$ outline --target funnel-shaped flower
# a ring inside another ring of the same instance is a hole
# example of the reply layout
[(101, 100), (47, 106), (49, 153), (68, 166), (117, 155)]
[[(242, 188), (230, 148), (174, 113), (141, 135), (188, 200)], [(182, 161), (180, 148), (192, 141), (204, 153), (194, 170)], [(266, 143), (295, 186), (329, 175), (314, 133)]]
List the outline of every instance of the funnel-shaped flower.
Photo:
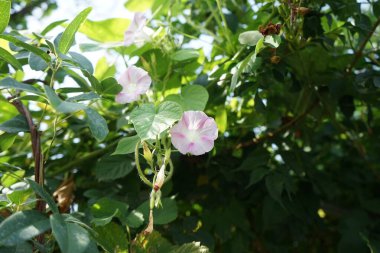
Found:
[(145, 41), (150, 40), (149, 33), (150, 33), (150, 29), (145, 29), (148, 27), (145, 27), (146, 23), (146, 18), (144, 14), (144, 13), (137, 12), (135, 14), (132, 22), (128, 28), (125, 32), (124, 37), (124, 41), (126, 46), (132, 45), (134, 43), (140, 44)]
[(189, 153), (195, 155), (201, 155), (208, 152), (212, 149), (214, 145), (214, 141), (218, 135), (218, 131), (217, 126), (213, 118), (207, 116), (204, 112), (200, 111), (185, 111), (181, 119), (177, 124), (173, 126), (171, 130), (172, 144), (183, 154)]
[(147, 72), (144, 70), (135, 66), (129, 66), (126, 70), (120, 77), (118, 81), (123, 87), (122, 91), (116, 95), (116, 102), (123, 104), (133, 102), (139, 100), (141, 94), (145, 94), (148, 90), (151, 84), (151, 79)]

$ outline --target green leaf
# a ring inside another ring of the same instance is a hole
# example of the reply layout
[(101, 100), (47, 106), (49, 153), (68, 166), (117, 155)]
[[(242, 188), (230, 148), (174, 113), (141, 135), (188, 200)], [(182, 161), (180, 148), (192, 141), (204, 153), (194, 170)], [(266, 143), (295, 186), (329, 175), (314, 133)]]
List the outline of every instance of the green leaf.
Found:
[(90, 243), (91, 243), (89, 235), (87, 231), (79, 225), (75, 223), (66, 222), (60, 214), (51, 214), (50, 217), (50, 221), (52, 232), (54, 236), (57, 241), (62, 253), (80, 253), (85, 252), (88, 247), (90, 247)]
[(379, 17), (380, 15), (380, 2), (376, 1), (378, 2), (372, 2), (373, 6), (372, 5), (373, 9), (373, 12), (376, 17)]
[(59, 112), (64, 113), (72, 113), (77, 111), (86, 109), (86, 106), (83, 105), (78, 103), (71, 102), (67, 102), (60, 99), (54, 91), (53, 89), (46, 85), (44, 86), (47, 97), (52, 107)]
[(72, 102), (85, 101), (99, 99), (100, 97), (100, 96), (93, 92), (88, 92), (72, 97), (69, 98), (65, 101), (70, 102)]
[(266, 111), (266, 107), (264, 103), (260, 97), (258, 93), (256, 93), (254, 100), (254, 107), (257, 112), (262, 113), (264, 114)]
[(78, 53), (74, 52), (69, 52), (69, 53), (74, 61), (79, 64), (79, 66), (87, 71), (91, 74), (93, 74), (94, 70), (94, 69), (91, 62), (84, 56)]
[(28, 124), (25, 117), (22, 115), (17, 115), (17, 116), (1, 124), (0, 125), (0, 130), (9, 133), (28, 132), (30, 131)]
[(20, 243), (13, 247), (4, 247), (0, 246), (0, 253), (33, 253), (33, 248), (29, 243), (23, 242), (25, 243)]
[(130, 11), (135, 12), (143, 12), (149, 9), (153, 6), (154, 0), (129, 0), (125, 3), (124, 7)]
[(272, 47), (272, 48), (276, 48), (280, 45), (281, 41), (281, 37), (277, 35), (270, 35), (266, 36), (264, 40), (264, 44), (266, 44)]
[(103, 218), (102, 219), (111, 217), (115, 216), (119, 218), (122, 223), (125, 224), (126, 222), (126, 218), (128, 214), (128, 206), (126, 203), (115, 200), (108, 198), (102, 198), (98, 200), (91, 206), (91, 212), (93, 216), (99, 220), (99, 218)]
[(46, 201), (50, 208), (53, 213), (59, 213), (58, 207), (57, 206), (52, 196), (48, 193), (47, 193), (43, 187), (34, 181), (29, 179), (27, 179), (28, 182), (31, 187), (36, 194)]
[(127, 236), (123, 228), (119, 225), (113, 222), (111, 222), (104, 226), (100, 227), (95, 227), (94, 229), (97, 234), (95, 238), (100, 245), (101, 245), (103, 249), (109, 252), (127, 253), (128, 251), (128, 243)]
[[(231, 81), (230, 91), (232, 92), (236, 87), (238, 80), (238, 79), (243, 72), (249, 64), (253, 64), (256, 58), (256, 51), (253, 51), (242, 61), (236, 66), (237, 69), (233, 74)], [(256, 47), (257, 49), (257, 46)]]
[(46, 62), (37, 55), (33, 53), (30, 53), (29, 57), (28, 62), (31, 68), (32, 69), (38, 71), (43, 71), (48, 68), (48, 66)]
[(75, 35), (81, 25), (86, 19), (89, 13), (91, 12), (92, 8), (90, 7), (84, 10), (77, 15), (74, 19), (67, 27), (63, 33), (61, 37), (58, 45), (58, 49), (61, 53), (65, 54), (68, 52), (74, 41)]
[(130, 115), (130, 118), (135, 128), (137, 133), (142, 140), (151, 139), (155, 139), (157, 135), (158, 135), (171, 126), (173, 123), (181, 118), (183, 111), (180, 105), (177, 103), (169, 101), (165, 101), (156, 108), (153, 104), (144, 104), (133, 110)]
[(99, 141), (100, 141), (104, 140), (107, 136), (109, 132), (106, 120), (101, 116), (98, 112), (91, 108), (86, 108), (85, 111), (87, 115), (87, 122), (91, 131), (92, 135)]
[(118, 214), (118, 210), (114, 210), (116, 211), (110, 216), (97, 218), (92, 219), (91, 222), (93, 224), (96, 226), (103, 226), (111, 222), (114, 217)]
[(250, 178), (249, 183), (246, 188), (248, 188), (253, 185), (261, 181), (269, 172), (269, 170), (267, 168), (263, 167), (258, 167), (253, 169), (250, 175)]
[[(164, 198), (160, 200), (162, 201), (162, 208), (158, 208), (154, 209), (153, 215), (154, 217), (154, 224), (161, 225), (167, 224), (173, 221), (177, 218), (178, 214), (178, 210), (177, 207), (176, 202), (174, 199), (170, 198)], [(142, 213), (146, 221), (149, 220), (149, 199), (139, 206), (136, 210)]]
[[(0, 58), (8, 63), (17, 70), (22, 70), (22, 66), (18, 60), (10, 53), (6, 50), (1, 47), (0, 48)], [(1, 6), (1, 2), (0, 0), (0, 4)]]
[(13, 246), (30, 239), (46, 231), (50, 228), (48, 218), (39, 212), (33, 210), (29, 210), (15, 213), (3, 221), (0, 225), (0, 245), (9, 246)]
[(176, 246), (170, 253), (208, 253), (210, 252), (208, 248), (200, 244), (200, 242), (190, 242), (192, 243), (187, 243), (180, 246)]
[[(83, 92), (87, 92), (92, 90), (90, 86), (85, 79), (76, 72), (71, 69), (62, 67), (62, 69), (80, 86)], [(88, 72), (87, 73), (90, 75)]]
[(17, 134), (13, 133), (4, 133), (0, 135), (0, 151), (5, 151), (9, 149), (13, 144), (17, 136)]
[(255, 53), (256, 55), (262, 51), (263, 48), (264, 50), (264, 39), (266, 38), (261, 38), (257, 43), (255, 49)]
[(111, 18), (113, 19), (108, 19), (100, 21), (96, 21), (86, 20), (81, 27), (79, 31), (84, 34), (91, 39), (95, 41), (102, 42), (118, 42), (123, 41), (124, 37), (124, 33), (132, 22), (128, 19), (120, 18)]
[(141, 233), (137, 235), (136, 239), (133, 244), (131, 244), (132, 249), (131, 252), (138, 253), (145, 253), (149, 252), (162, 253), (166, 253), (170, 252), (174, 248), (173, 247), (168, 240), (161, 236), (157, 231), (153, 231), (152, 233), (147, 234)]
[(45, 36), (43, 35), (45, 35), (56, 27), (62, 24), (68, 20), (66, 19), (62, 20), (56, 21), (52, 23), (47, 26), (42, 30), (41, 35)]
[(136, 228), (140, 227), (144, 222), (144, 217), (142, 213), (135, 210), (134, 210), (130, 213), (129, 213), (126, 219), (126, 222), (129, 227)]
[(102, 80), (108, 77), (112, 77), (114, 76), (116, 72), (116, 68), (115, 65), (109, 65), (106, 58), (105, 57), (101, 57), (103, 58), (100, 58), (96, 65), (95, 70), (94, 76), (99, 80)]
[(29, 51), (34, 53), (42, 58), (44, 61), (49, 62), (50, 62), (51, 59), (49, 55), (44, 51), (34, 46), (28, 44), (10, 35), (8, 35), (0, 34), (0, 39), (3, 39), (8, 41), (12, 43), (16, 46), (21, 47)]
[(4, 187), (9, 187), (14, 184), (22, 180), (25, 174), (25, 170), (15, 170), (17, 171), (10, 172), (6, 172), (2, 175), (1, 180), (1, 185)]
[(170, 95), (165, 98), (166, 101), (171, 101), (176, 102), (182, 106), (184, 112), (185, 111), (193, 110), (198, 111), (202, 111), (205, 109), (209, 96), (207, 91), (203, 86), (197, 85), (188, 85), (181, 88), (181, 95), (173, 94)]
[(97, 90), (98, 93), (102, 94), (106, 94), (115, 95), (122, 91), (122, 87), (115, 78), (111, 77), (108, 77), (100, 82), (100, 84)]
[(116, 149), (112, 155), (130, 154), (131, 153), (135, 152), (135, 148), (137, 144), (140, 140), (140, 137), (137, 135), (133, 136), (131, 136), (122, 138), (118, 143)]
[(239, 35), (239, 39), (240, 44), (251, 46), (255, 46), (258, 42), (260, 39), (264, 37), (259, 31), (246, 31), (248, 32), (244, 32)]
[(33, 193), (34, 192), (30, 189), (31, 188), (27, 189), (20, 187), (21, 188), (15, 187), (17, 188), (6, 194), (7, 196), (7, 197), (11, 203), (17, 206), (21, 206), (21, 205), (25, 204), (25, 203)]
[(133, 169), (132, 162), (133, 162), (131, 158), (123, 156), (107, 156), (100, 159), (100, 160), (96, 165), (95, 170), (95, 174), (99, 181), (107, 181), (116, 179), (121, 178), (129, 174)]
[(41, 91), (31, 85), (18, 82), (12, 78), (8, 77), (4, 78), (5, 79), (0, 80), (0, 88), (8, 88), (30, 92), (36, 94), (43, 94)]
[(82, 70), (83, 75), (87, 77), (87, 78), (90, 82), (92, 88), (99, 93), (102, 93), (100, 92), (98, 91), (102, 91), (100, 84), (100, 83), (97, 78), (96, 78), (91, 74), (87, 71), (83, 69)]
[(267, 191), (268, 189), (269, 194), (273, 199), (277, 201), (281, 204), (282, 202), (281, 197), (284, 187), (284, 180), (282, 175), (277, 173), (272, 173), (266, 177), (266, 182), (265, 180)]
[(227, 119), (227, 111), (224, 106), (221, 106), (217, 108), (216, 113), (215, 119), (218, 129), (221, 133), (224, 133), (226, 131), (228, 122)]
[(189, 49), (184, 49), (177, 51), (171, 55), (172, 60), (180, 62), (189, 60), (194, 59), (199, 57), (199, 53), (197, 50)]
[(8, 24), (10, 17), (11, 4), (11, 0), (1, 0), (0, 3), (0, 33), (2, 33), (4, 31)]

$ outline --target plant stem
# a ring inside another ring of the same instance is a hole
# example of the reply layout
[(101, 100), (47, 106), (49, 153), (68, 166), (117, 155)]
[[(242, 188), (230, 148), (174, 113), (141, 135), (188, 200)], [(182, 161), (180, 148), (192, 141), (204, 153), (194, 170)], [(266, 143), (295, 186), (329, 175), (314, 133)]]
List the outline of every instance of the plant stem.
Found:
[[(19, 113), (25, 117), (28, 125), (31, 136), (32, 150), (34, 161), (34, 172), (35, 180), (39, 185), (43, 186), (44, 182), (44, 174), (43, 159), (43, 155), (41, 151), (41, 136), (38, 130), (37, 125), (34, 124), (31, 114), (27, 107), (20, 101), (18, 97), (11, 97), (9, 101), (19, 112)], [(39, 196), (36, 203), (36, 210), (42, 213), (45, 212), (45, 208), (46, 204)], [(44, 234), (37, 236), (37, 241), (42, 244), (44, 243)]]
[(141, 168), (139, 161), (139, 149), (140, 141), (136, 144), (135, 151), (135, 162), (138, 173), (140, 178), (144, 183), (150, 187), (153, 187), (153, 185), (145, 176)]
[(357, 63), (361, 57), (365, 48), (366, 45), (380, 24), (380, 17), (379, 17), (374, 24), (368, 35), (362, 43), (359, 48), (357, 52), (355, 52), (355, 56), (349, 67), (347, 71), (349, 73), (351, 73), (354, 67)]

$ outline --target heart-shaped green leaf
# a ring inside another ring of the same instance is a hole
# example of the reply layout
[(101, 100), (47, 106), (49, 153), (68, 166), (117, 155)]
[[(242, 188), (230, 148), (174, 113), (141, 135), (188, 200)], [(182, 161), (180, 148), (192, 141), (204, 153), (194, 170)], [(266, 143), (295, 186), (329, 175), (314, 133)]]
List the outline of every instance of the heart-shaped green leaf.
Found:
[(197, 111), (203, 111), (207, 103), (209, 96), (207, 90), (203, 87), (199, 85), (188, 85), (181, 88), (181, 94), (174, 94), (167, 96), (165, 100), (168, 101), (172, 101), (176, 102), (181, 105), (184, 111), (194, 110)]
[(178, 103), (170, 101), (165, 101), (156, 107), (152, 104), (144, 104), (133, 110), (131, 114), (130, 113), (130, 118), (135, 128), (137, 133), (142, 140), (151, 139), (155, 139), (157, 135), (161, 133), (171, 126), (173, 123), (181, 118), (183, 112), (182, 108)]

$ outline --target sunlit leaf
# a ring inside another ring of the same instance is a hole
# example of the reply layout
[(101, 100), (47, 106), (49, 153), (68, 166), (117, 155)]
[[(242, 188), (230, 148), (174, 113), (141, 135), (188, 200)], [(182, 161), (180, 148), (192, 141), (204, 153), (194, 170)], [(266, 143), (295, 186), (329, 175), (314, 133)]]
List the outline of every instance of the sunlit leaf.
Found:
[(124, 38), (124, 33), (129, 26), (131, 21), (129, 19), (121, 18), (113, 18), (99, 21), (86, 20), (79, 30), (80, 32), (85, 34), (86, 36), (95, 41), (102, 42), (122, 42)]
[[(18, 60), (10, 53), (6, 50), (0, 47), (0, 58), (5, 61), (11, 65), (17, 70), (22, 70), (22, 66)], [(1, 5), (1, 0), (0, 3)]]
[(147, 10), (152, 7), (152, 6), (155, 1), (156, 0), (127, 0), (127, 1), (124, 6), (130, 11), (137, 12), (143, 12)]
[[(1, 0), (0, 3), (0, 33), (2, 33), (4, 31), (8, 24), (10, 17), (11, 4), (11, 0)], [(1, 51), (0, 53), (1, 55)]]
[(202, 111), (205, 109), (209, 96), (208, 92), (207, 91), (203, 86), (197, 85), (186, 85), (181, 88), (181, 93), (177, 95), (178, 94), (173, 94), (166, 97), (165, 100), (167, 101), (171, 101), (176, 102), (182, 106), (184, 112), (185, 111), (193, 110), (198, 111)]
[(49, 220), (46, 216), (37, 211), (32, 210), (28, 210), (15, 213), (3, 221), (0, 225), (0, 245), (8, 246), (12, 246), (28, 240), (44, 232), (50, 228)]
[(162, 103), (156, 108), (153, 104), (144, 104), (133, 110), (130, 115), (130, 118), (135, 128), (137, 133), (142, 140), (151, 139), (155, 139), (157, 135), (158, 135), (171, 126), (173, 123), (181, 118), (183, 110), (179, 104), (171, 101), (167, 101)]
[(92, 8), (90, 7), (84, 10), (76, 16), (72, 22), (67, 26), (61, 37), (59, 41), (58, 48), (58, 49), (61, 53), (66, 54), (69, 50), (73, 43), (75, 38), (75, 34), (78, 30), (81, 25), (86, 19), (89, 13), (91, 12)]

